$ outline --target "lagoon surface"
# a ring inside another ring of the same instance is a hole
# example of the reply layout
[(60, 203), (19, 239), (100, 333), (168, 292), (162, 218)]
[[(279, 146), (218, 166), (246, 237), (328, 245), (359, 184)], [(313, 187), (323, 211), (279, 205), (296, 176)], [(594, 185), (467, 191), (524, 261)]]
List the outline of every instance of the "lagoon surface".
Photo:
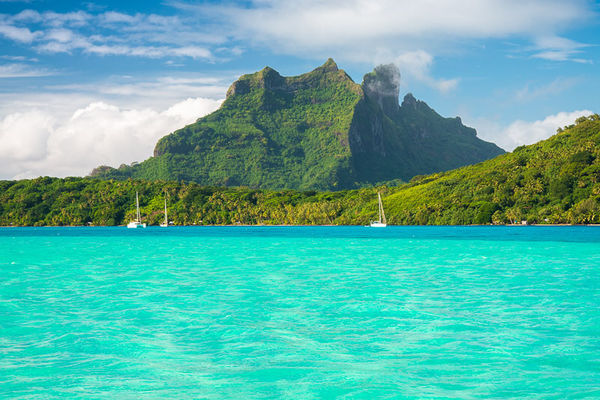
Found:
[(383, 229), (359, 227), (180, 227), (134, 230), (119, 228), (0, 228), (0, 398), (171, 399), (332, 398), (600, 398), (600, 227), (390, 227)]

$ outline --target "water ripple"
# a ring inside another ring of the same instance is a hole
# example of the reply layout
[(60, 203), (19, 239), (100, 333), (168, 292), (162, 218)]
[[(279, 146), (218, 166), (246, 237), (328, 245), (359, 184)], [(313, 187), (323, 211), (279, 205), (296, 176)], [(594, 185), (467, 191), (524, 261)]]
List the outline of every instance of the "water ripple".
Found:
[(353, 398), (600, 398), (600, 252), (600, 230), (586, 227), (561, 229), (434, 227), (397, 228), (375, 233), (367, 228), (277, 228), (153, 229), (133, 233), (121, 228), (76, 229), (70, 228), (0, 229), (0, 398), (109, 398), (120, 399), (159, 398)]

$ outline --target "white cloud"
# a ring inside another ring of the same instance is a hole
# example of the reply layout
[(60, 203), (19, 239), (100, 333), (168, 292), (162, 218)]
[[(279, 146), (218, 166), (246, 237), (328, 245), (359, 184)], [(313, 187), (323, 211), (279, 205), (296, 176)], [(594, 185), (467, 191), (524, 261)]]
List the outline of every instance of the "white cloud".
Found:
[[(43, 158), (47, 152), (46, 145), (48, 140), (54, 129), (54, 120), (53, 116), (39, 110), (35, 110), (27, 112), (10, 114), (0, 121), (0, 159), (5, 160), (4, 163), (9, 160), (16, 162), (30, 161), (39, 160)], [(12, 169), (15, 166), (7, 165), (3, 165), (2, 170)]]
[[(59, 53), (81, 51), (90, 54), (159, 58), (170, 57), (187, 57), (212, 61), (225, 50), (234, 55), (239, 54), (238, 40), (270, 48), (274, 51), (315, 58), (333, 57), (345, 61), (373, 62), (382, 52), (391, 54), (384, 62), (413, 53), (421, 52), (432, 55), (453, 51), (457, 44), (471, 39), (510, 38), (525, 39), (533, 44), (526, 50), (536, 58), (559, 61), (589, 62), (582, 53), (586, 45), (558, 36), (567, 26), (584, 23), (595, 15), (588, 0), (533, 0), (442, 0), (417, 2), (409, 0), (297, 0), (292, 2), (271, 0), (252, 0), (243, 4), (228, 2), (218, 5), (171, 2), (180, 12), (174, 15), (130, 14), (113, 11), (97, 13), (80, 11), (63, 13), (26, 10), (0, 21), (0, 34), (21, 43), (33, 43), (33, 48), (41, 52)], [(448, 91), (457, 81), (432, 77), (425, 64), (421, 73), (429, 85)], [(39, 31), (31, 32), (34, 25)]]
[(211, 51), (204, 47), (190, 45), (185, 47), (133, 45), (123, 44), (123, 38), (119, 38), (115, 43), (115, 38), (98, 35), (94, 35), (86, 37), (73, 32), (73, 30), (64, 28), (54, 28), (45, 32), (41, 43), (34, 48), (40, 52), (53, 53), (70, 53), (75, 50), (81, 50), (85, 53), (94, 54), (102, 56), (116, 55), (127, 56), (134, 56), (150, 58), (160, 58), (169, 56), (176, 57), (188, 57), (194, 59), (214, 59)]
[(68, 26), (79, 27), (86, 25), (89, 21), (93, 19), (92, 15), (85, 12), (81, 11), (62, 13), (58, 13), (50, 11), (42, 13), (42, 20), (45, 24), (56, 27)]
[(28, 65), (20, 63), (13, 63), (7, 64), (0, 65), (0, 78), (6, 78), (29, 77), (36, 77), (53, 75), (53, 73), (47, 70), (39, 68), (34, 68)]
[(33, 62), (37, 62), (40, 61), (36, 58), (30, 58), (23, 56), (5, 55), (1, 55), (0, 58), (5, 60), (23, 62), (28, 61)]
[(105, 23), (119, 23), (132, 24), (139, 21), (137, 17), (122, 13), (118, 12), (110, 11), (104, 13), (100, 15), (101, 20)]
[(572, 61), (580, 63), (592, 63), (592, 61), (587, 59), (581, 58), (580, 56), (584, 49), (590, 45), (577, 42), (569, 39), (556, 36), (543, 36), (535, 39), (535, 47), (537, 51), (533, 55), (534, 58), (539, 58), (554, 61)]
[(442, 92), (446, 92), (456, 87), (458, 83), (458, 79), (437, 79), (432, 76), (430, 72), (431, 66), (433, 62), (433, 56), (430, 54), (422, 50), (417, 50), (419, 51), (407, 52), (395, 58), (395, 62), (399, 67), (401, 72), (419, 81), (423, 82), (432, 87), (437, 89)]
[(102, 164), (117, 165), (143, 160), (149, 157), (158, 138), (175, 130), (216, 109), (221, 102), (232, 76), (217, 77), (180, 74), (176, 76), (166, 76), (146, 81), (129, 76), (115, 76), (100, 82), (47, 86), (31, 92), (23, 92), (18, 95), (0, 92), (0, 179), (33, 177), (41, 175), (59, 176), (88, 174), (93, 168)]
[(553, 50), (544, 50), (533, 55), (534, 58), (538, 58), (553, 61), (571, 61), (584, 64), (592, 64), (594, 61), (588, 59), (575, 57), (574, 56), (580, 52), (576, 51)]
[(580, 79), (571, 77), (572, 78), (558, 78), (547, 84), (539, 86), (533, 86), (530, 84), (525, 85), (522, 89), (518, 90), (515, 95), (515, 99), (523, 102), (530, 101), (543, 97), (551, 96), (555, 96), (571, 88), (579, 83)]
[(56, 28), (58, 29), (53, 29), (47, 32), (45, 36), (45, 40), (52, 41), (56, 41), (60, 43), (66, 43), (70, 42), (74, 40), (75, 36), (72, 30), (63, 28)]
[(12, 17), (12, 20), (16, 22), (39, 22), (43, 19), (40, 13), (37, 11), (29, 9), (27, 9), (20, 12)]
[[(0, 15), (0, 35), (20, 43), (31, 44), (33, 49), (42, 53), (72, 53), (76, 51), (103, 56), (128, 56), (152, 58), (177, 57), (185, 57), (212, 61), (214, 57), (208, 45), (224, 42), (226, 36), (217, 34), (207, 23), (200, 26), (192, 20), (187, 20), (179, 16), (165, 16), (139, 13), (132, 15), (110, 11), (98, 14), (92, 14), (81, 11), (62, 13), (49, 11), (41, 13), (34, 10), (25, 10), (12, 16)], [(31, 31), (31, 27), (36, 27), (36, 32)]]
[(12, 40), (23, 43), (30, 43), (39, 35), (35, 32), (33, 32), (27, 28), (18, 27), (8, 24), (0, 22), (0, 35)]
[(559, 0), (447, 0), (425, 1), (399, 0), (298, 0), (291, 2), (271, 0), (255, 0), (243, 5), (227, 3), (223, 6), (195, 5), (181, 2), (174, 4), (186, 12), (202, 16), (210, 15), (229, 29), (234, 38), (258, 46), (265, 46), (275, 52), (319, 58), (333, 57), (339, 60), (366, 63), (387, 63), (394, 60), (400, 65), (402, 73), (444, 92), (455, 88), (459, 80), (434, 77), (431, 67), (435, 55), (453, 53), (459, 44), (469, 40), (515, 38), (533, 44), (526, 50), (537, 58), (586, 62), (579, 52), (586, 46), (557, 35), (567, 26), (584, 23), (593, 15), (590, 3), (584, 0), (565, 1)]
[(84, 42), (73, 47), (78, 48), (82, 48), (87, 53), (95, 54), (104, 56), (111, 55), (125, 55), (152, 58), (160, 58), (170, 56), (186, 56), (195, 59), (203, 58), (206, 59), (213, 59), (210, 50), (202, 47), (189, 46), (181, 48), (146, 46), (109, 45), (96, 45)]
[(468, 125), (477, 127), (478, 136), (485, 140), (492, 141), (507, 151), (511, 151), (516, 147), (522, 145), (528, 145), (548, 138), (556, 133), (557, 128), (572, 124), (578, 117), (591, 115), (593, 112), (589, 110), (580, 110), (571, 112), (560, 112), (556, 114), (548, 116), (541, 120), (531, 121), (516, 120), (507, 126), (503, 126), (493, 121), (482, 119), (469, 122)]
[(146, 159), (151, 155), (156, 141), (161, 137), (215, 110), (222, 101), (203, 98), (187, 98), (162, 111), (157, 111), (151, 108), (131, 109), (122, 109), (116, 106), (102, 102), (96, 102), (75, 110), (66, 118), (56, 118), (53, 113), (42, 109), (37, 109), (22, 113), (12, 113), (0, 120), (0, 179), (33, 177), (44, 175), (57, 176), (86, 175), (95, 167), (101, 165), (118, 165)]
[[(566, 2), (559, 0), (468, 0), (463, 1), (445, 0), (415, 2), (410, 0), (334, 0), (330, 1), (310, 0), (299, 0), (292, 2), (283, 2), (272, 0), (258, 0), (253, 2), (253, 7), (237, 6), (214, 7), (213, 12), (233, 21), (238, 28), (236, 32), (238, 36), (266, 43), (274, 48), (316, 50), (342, 48), (349, 50), (353, 48), (360, 52), (365, 50), (364, 45), (376, 51), (378, 42), (382, 49), (391, 45), (402, 50), (417, 50), (408, 48), (411, 42), (417, 42), (420, 47), (427, 41), (441, 43), (456, 39), (487, 38), (501, 38), (512, 36), (540, 37), (574, 22), (584, 20), (589, 17), (589, 3), (582, 0)], [(197, 7), (198, 11), (204, 11), (207, 7)]]
[(208, 59), (212, 58), (212, 54), (208, 49), (200, 47), (194, 46), (184, 46), (186, 47), (173, 48), (167, 49), (169, 50), (166, 54), (177, 56), (186, 56), (192, 58), (198, 59), (203, 58)]
[[(35, 93), (23, 94), (19, 96), (19, 103), (15, 103), (16, 111), (25, 108), (39, 107), (47, 103), (54, 105), (61, 104), (71, 105), (77, 104), (80, 108), (89, 103), (101, 101), (116, 105), (123, 108), (144, 108), (165, 109), (178, 102), (183, 98), (194, 98), (199, 97), (213, 99), (221, 99), (225, 94), (229, 84), (234, 77), (229, 75), (221, 78), (206, 76), (165, 76), (148, 81), (138, 81), (131, 77), (115, 77), (106, 81), (87, 84), (54, 85), (45, 87), (46, 93)], [(2, 115), (2, 104), (15, 102), (8, 97), (4, 97), (0, 93), (0, 115)], [(83, 98), (67, 98), (65, 93), (80, 94)], [(5, 110), (8, 114), (14, 110)]]

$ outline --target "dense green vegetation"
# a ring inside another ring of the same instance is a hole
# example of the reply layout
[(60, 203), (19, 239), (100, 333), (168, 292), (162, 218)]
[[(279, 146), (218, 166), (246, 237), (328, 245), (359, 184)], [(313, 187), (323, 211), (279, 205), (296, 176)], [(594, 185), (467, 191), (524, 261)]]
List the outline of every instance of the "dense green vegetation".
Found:
[(578, 118), (576, 125), (559, 129), (555, 136), (530, 146), (521, 146), (512, 152), (478, 164), (448, 172), (414, 178), (409, 184), (402, 187), (386, 198), (392, 221), (397, 224), (475, 224), (520, 222), (526, 220), (530, 223), (600, 223), (600, 117), (596, 115)]
[(334, 190), (355, 188), (398, 179), (409, 180), (413, 175), (446, 170), (481, 161), (502, 153), (498, 147), (477, 138), (474, 130), (463, 126), (459, 119), (442, 118), (425, 104), (408, 95), (401, 108), (398, 102), (399, 73), (388, 66), (379, 67), (367, 75), (362, 86), (356, 83), (330, 59), (325, 64), (310, 72), (296, 77), (283, 77), (276, 71), (268, 67), (256, 73), (243, 76), (229, 88), (225, 102), (219, 110), (159, 140), (152, 157), (141, 163), (116, 169), (104, 166), (94, 169), (92, 176), (107, 179), (182, 180), (217, 186), (246, 186), (254, 188), (309, 190)]
[(157, 144), (152, 158), (132, 167), (123, 167), (115, 171), (106, 170), (96, 176), (113, 178), (128, 177), (148, 179), (164, 179), (192, 181), (221, 186), (240, 186), (275, 188), (310, 188), (323, 189), (349, 186), (348, 177), (341, 170), (348, 169), (350, 156), (347, 134), (352, 120), (352, 110), (361, 98), (360, 88), (331, 61), (311, 72), (297, 77), (284, 78), (268, 67), (256, 73), (243, 76), (230, 87), (227, 98), (219, 110), (182, 129), (162, 138)]
[(388, 180), (397, 177), (407, 181), (417, 175), (449, 170), (465, 165), (469, 165), (492, 158), (505, 152), (494, 144), (483, 141), (477, 138), (475, 129), (464, 126), (459, 118), (443, 118), (425, 103), (414, 98), (413, 94), (407, 94), (400, 106), (398, 102), (400, 73), (394, 65), (382, 65), (365, 76), (362, 86), (365, 96), (355, 109), (355, 114), (350, 137), (353, 159), (354, 172), (358, 181), (371, 183)]
[(443, 173), (415, 177), (410, 183), (397, 186), (330, 192), (282, 190), (278, 191), (243, 188), (218, 188), (174, 181), (104, 180), (89, 178), (44, 178), (16, 181), (0, 181), (0, 225), (123, 225), (133, 218), (135, 210), (135, 191), (139, 191), (144, 222), (157, 225), (161, 220), (165, 192), (169, 198), (169, 218), (177, 225), (204, 224), (367, 224), (377, 213), (376, 192), (381, 189), (388, 222), (392, 224), (479, 224), (519, 222), (525, 220), (531, 223), (600, 223), (600, 116), (578, 118), (576, 125), (566, 127), (549, 139), (530, 146), (523, 146), (512, 152), (478, 164)]
[(351, 224), (360, 221), (367, 222), (376, 210), (376, 203), (372, 204), (373, 211), (366, 206), (375, 198), (371, 189), (340, 192), (292, 191), (273, 191), (242, 188), (228, 188), (204, 187), (194, 183), (130, 180), (119, 180), (111, 181), (87, 178), (68, 178), (64, 179), (44, 177), (38, 179), (15, 181), (0, 181), (0, 225), (24, 225), (29, 226), (60, 225), (122, 225), (133, 219), (135, 214), (135, 192), (139, 190), (142, 221), (155, 225), (162, 222), (165, 192), (168, 197), (169, 219), (176, 225), (211, 224)]

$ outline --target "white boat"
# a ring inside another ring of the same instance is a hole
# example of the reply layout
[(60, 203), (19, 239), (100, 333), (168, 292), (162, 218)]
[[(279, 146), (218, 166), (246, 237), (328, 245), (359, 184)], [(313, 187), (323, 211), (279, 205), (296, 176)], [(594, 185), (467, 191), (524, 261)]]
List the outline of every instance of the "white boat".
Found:
[(373, 221), (370, 223), (370, 227), (375, 227), (380, 228), (387, 227), (387, 224), (385, 215), (382, 203), (380, 192), (378, 192), (378, 202), (379, 210), (378, 219), (377, 221)]
[(168, 222), (167, 209), (167, 205), (166, 192), (165, 194), (164, 212), (164, 222), (160, 224), (160, 227), (168, 227)]
[(128, 223), (127, 228), (146, 228), (146, 223), (141, 223), (141, 218), (139, 206), (139, 198), (137, 190), (136, 193), (136, 219)]

